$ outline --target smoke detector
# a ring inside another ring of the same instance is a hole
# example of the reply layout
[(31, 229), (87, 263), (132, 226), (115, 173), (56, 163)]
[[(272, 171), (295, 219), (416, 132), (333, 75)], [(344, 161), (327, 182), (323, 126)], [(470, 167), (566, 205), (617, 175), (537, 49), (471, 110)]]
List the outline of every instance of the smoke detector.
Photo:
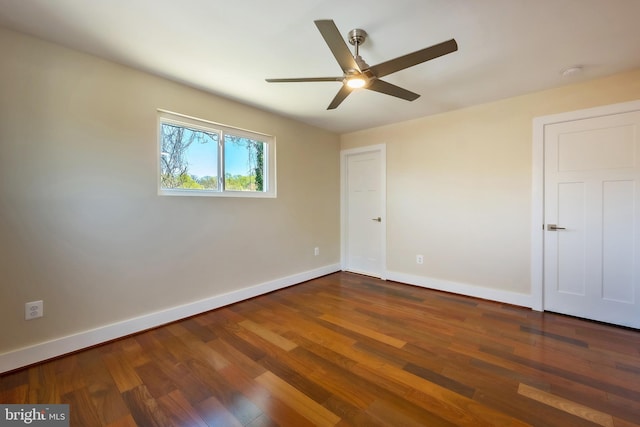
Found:
[(574, 66), (564, 69), (560, 75), (564, 78), (573, 78), (579, 76), (583, 71), (583, 66), (577, 65), (578, 66)]

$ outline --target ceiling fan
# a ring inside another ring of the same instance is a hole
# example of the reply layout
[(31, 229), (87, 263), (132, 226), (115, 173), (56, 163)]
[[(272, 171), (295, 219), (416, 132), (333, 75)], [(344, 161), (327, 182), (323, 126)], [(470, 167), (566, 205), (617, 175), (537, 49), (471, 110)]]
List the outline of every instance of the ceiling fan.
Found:
[(343, 76), (335, 77), (295, 78), (287, 78), (265, 79), (271, 83), (294, 82), (344, 82), (342, 87), (327, 108), (329, 110), (337, 108), (340, 104), (354, 89), (362, 88), (382, 93), (410, 101), (417, 99), (420, 95), (379, 79), (390, 74), (447, 54), (454, 52), (458, 49), (456, 41), (452, 39), (400, 57), (372, 66), (368, 65), (359, 54), (359, 46), (365, 42), (367, 34), (363, 29), (352, 29), (348, 34), (349, 43), (355, 46), (355, 52), (353, 56), (333, 20), (315, 20), (316, 25), (343, 72)]

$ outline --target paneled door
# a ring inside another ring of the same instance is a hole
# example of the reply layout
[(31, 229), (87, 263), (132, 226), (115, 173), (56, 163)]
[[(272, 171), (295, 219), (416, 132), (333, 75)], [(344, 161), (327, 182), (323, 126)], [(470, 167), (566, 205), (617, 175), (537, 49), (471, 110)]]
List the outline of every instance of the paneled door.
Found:
[(385, 250), (385, 231), (386, 227), (385, 208), (385, 153), (384, 146), (377, 146), (368, 148), (343, 151), (342, 156), (343, 192), (342, 237), (342, 255), (343, 270), (383, 278), (385, 266), (384, 258)]
[(544, 136), (544, 310), (552, 311), (640, 329), (640, 112), (636, 111), (550, 124), (545, 127)]

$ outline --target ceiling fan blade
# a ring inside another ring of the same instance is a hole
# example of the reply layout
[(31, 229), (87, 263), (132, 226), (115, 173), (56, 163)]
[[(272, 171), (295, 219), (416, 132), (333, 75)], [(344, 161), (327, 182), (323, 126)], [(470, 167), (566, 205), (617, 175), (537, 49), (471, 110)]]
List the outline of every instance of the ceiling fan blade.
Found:
[(275, 83), (298, 82), (332, 82), (337, 81), (339, 82), (344, 80), (343, 76), (338, 77), (325, 77), (303, 78), (279, 78), (265, 79), (266, 82)]
[(398, 86), (392, 84), (378, 79), (375, 79), (365, 88), (375, 91), (396, 97), (410, 101), (417, 99), (420, 95), (402, 88)]
[(337, 108), (347, 96), (351, 93), (352, 89), (346, 85), (343, 85), (327, 108), (327, 110), (331, 110)]
[(455, 39), (449, 40), (403, 56), (378, 64), (369, 68), (375, 76), (382, 77), (424, 62), (453, 52), (457, 51), (458, 47)]
[(353, 70), (360, 71), (360, 70), (346, 43), (340, 34), (338, 29), (333, 20), (316, 20), (315, 23), (317, 27), (334, 56), (343, 71), (346, 73)]

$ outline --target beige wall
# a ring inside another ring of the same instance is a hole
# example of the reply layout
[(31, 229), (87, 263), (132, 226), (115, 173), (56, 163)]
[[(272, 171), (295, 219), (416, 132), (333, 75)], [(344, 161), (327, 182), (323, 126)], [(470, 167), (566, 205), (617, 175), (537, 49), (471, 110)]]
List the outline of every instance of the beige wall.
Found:
[[(99, 59), (9, 31), (0, 29), (0, 216), (0, 353), (108, 324), (318, 268), (339, 263), (339, 136)], [(156, 178), (156, 108), (165, 109), (273, 135), (277, 138), (278, 197), (274, 199), (249, 199), (157, 196)], [(44, 299), (45, 319), (24, 321), (24, 303)], [(320, 257), (313, 254), (313, 246), (321, 247)]]
[[(606, 78), (522, 96), (393, 125), (341, 135), (341, 148), (346, 149), (375, 144), (387, 143), (387, 268), (393, 273), (524, 294), (530, 293), (530, 269), (532, 173), (532, 121), (534, 117), (621, 102), (640, 99), (640, 70)], [(424, 254), (424, 265), (415, 264), (415, 254)]]

